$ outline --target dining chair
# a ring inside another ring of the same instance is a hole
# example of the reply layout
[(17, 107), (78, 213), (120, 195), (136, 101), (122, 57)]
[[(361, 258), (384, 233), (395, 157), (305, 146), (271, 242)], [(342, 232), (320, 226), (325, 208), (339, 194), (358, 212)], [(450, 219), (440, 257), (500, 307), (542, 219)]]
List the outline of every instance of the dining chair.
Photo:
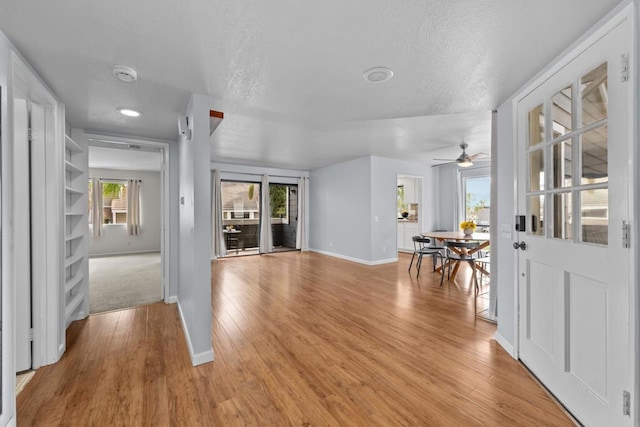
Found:
[[(475, 241), (454, 241), (448, 240), (443, 243), (446, 249), (446, 257), (445, 261), (448, 268), (447, 278), (450, 279), (451, 271), (451, 265), (454, 263), (467, 262), (472, 267), (472, 276), (475, 286), (476, 293), (480, 292), (476, 272), (476, 262), (479, 257), (477, 253), (473, 250), (478, 248), (481, 242)], [(442, 286), (444, 275), (444, 267), (443, 269), (443, 273), (441, 277), (441, 286)]]
[(490, 273), (490, 266), (491, 260), (489, 252), (484, 252), (480, 251), (480, 256), (476, 259), (476, 263), (480, 269), (480, 285), (482, 286), (484, 276), (486, 271), (488, 277)]
[(437, 264), (437, 259), (441, 259), (442, 271), (442, 275), (444, 275), (444, 257), (440, 248), (430, 246), (431, 240), (432, 239), (420, 236), (413, 236), (412, 239), (414, 245), (414, 249), (408, 271), (410, 273), (413, 263), (415, 257), (418, 257), (416, 262), (417, 276), (419, 276), (423, 255), (432, 256), (434, 261), (433, 264), (434, 272)]

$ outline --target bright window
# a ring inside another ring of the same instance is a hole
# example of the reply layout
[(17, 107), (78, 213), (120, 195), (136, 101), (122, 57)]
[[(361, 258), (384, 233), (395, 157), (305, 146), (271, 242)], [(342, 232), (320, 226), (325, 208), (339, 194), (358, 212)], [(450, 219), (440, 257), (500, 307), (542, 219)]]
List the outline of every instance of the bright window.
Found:
[[(103, 224), (127, 224), (127, 183), (122, 181), (113, 181), (101, 180), (103, 200), (102, 206), (103, 212)], [(88, 184), (89, 204), (89, 217), (91, 222), (92, 216), (91, 212), (92, 202), (92, 183), (90, 180)]]
[(269, 185), (270, 195), (271, 219), (271, 224), (289, 224), (289, 185), (271, 184)]
[(490, 176), (476, 176), (474, 177), (463, 177), (464, 201), (464, 218), (468, 221), (475, 221), (481, 227), (490, 227), (490, 195), (491, 181)]

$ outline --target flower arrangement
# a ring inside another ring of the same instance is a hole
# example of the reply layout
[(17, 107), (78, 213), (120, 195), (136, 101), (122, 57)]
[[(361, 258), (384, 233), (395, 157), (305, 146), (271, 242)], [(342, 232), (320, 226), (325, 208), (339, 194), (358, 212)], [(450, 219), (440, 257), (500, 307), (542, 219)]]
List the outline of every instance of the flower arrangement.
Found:
[(465, 221), (460, 223), (460, 228), (464, 230), (464, 229), (468, 229), (475, 230), (475, 229), (477, 226), (474, 221)]

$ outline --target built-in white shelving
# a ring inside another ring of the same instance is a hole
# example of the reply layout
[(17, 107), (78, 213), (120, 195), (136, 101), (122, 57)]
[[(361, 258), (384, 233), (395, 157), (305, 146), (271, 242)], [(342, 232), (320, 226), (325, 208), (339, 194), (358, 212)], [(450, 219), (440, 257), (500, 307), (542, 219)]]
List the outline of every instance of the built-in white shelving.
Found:
[(65, 276), (63, 287), (65, 302), (65, 328), (73, 321), (83, 316), (82, 308), (86, 299), (84, 282), (87, 278), (84, 274), (88, 260), (86, 247), (87, 211), (86, 207), (87, 177), (85, 155), (83, 148), (70, 137), (66, 135), (65, 140), (65, 241), (65, 258), (64, 262)]

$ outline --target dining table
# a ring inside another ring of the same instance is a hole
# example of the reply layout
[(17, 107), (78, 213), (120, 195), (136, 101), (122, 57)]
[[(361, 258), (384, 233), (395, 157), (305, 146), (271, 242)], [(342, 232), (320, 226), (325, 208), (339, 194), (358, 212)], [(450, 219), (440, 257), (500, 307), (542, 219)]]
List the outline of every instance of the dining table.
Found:
[[(469, 235), (464, 234), (462, 231), (430, 231), (428, 232), (421, 232), (422, 236), (436, 240), (436, 246), (441, 246), (443, 242), (448, 240), (453, 241), (478, 241), (479, 245), (475, 248), (469, 249), (449, 248), (459, 254), (471, 255), (486, 248), (490, 245), (490, 234), (480, 232)], [(460, 261), (456, 261), (450, 279), (454, 281), (460, 266)], [(489, 272), (484, 269), (481, 265), (476, 265), (476, 269), (480, 271), (484, 274), (489, 275)], [(436, 272), (442, 272), (444, 265), (436, 268)]]

